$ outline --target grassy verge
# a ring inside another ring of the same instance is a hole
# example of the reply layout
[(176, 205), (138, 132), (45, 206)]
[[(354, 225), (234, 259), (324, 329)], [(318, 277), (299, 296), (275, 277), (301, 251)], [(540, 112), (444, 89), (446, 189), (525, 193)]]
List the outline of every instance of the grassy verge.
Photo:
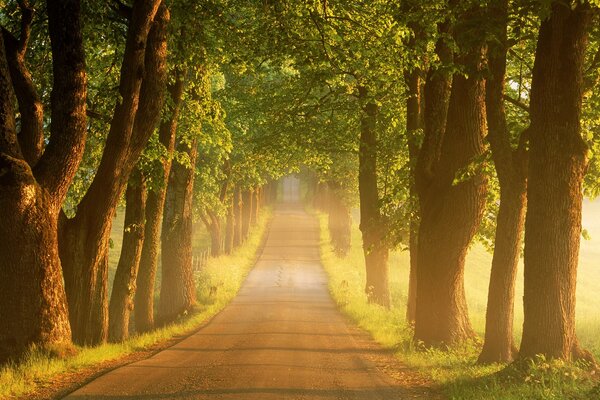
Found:
[[(371, 333), (374, 339), (387, 348), (393, 349), (403, 362), (439, 385), (448, 398), (460, 400), (481, 399), (509, 400), (526, 399), (600, 399), (600, 394), (593, 394), (591, 390), (597, 382), (596, 377), (585, 368), (560, 362), (551, 362), (541, 359), (524, 366), (519, 370), (511, 368), (505, 369), (506, 365), (477, 366), (475, 362), (481, 345), (475, 342), (447, 351), (416, 349), (412, 341), (412, 328), (406, 324), (405, 317), (408, 268), (407, 254), (398, 252), (392, 253), (390, 259), (390, 287), (394, 303), (390, 310), (368, 303), (363, 291), (365, 279), (364, 259), (362, 254), (360, 234), (356, 226), (353, 227), (351, 251), (346, 258), (340, 259), (332, 252), (325, 214), (320, 214), (322, 263), (329, 277), (329, 289), (339, 308), (361, 327)], [(485, 310), (471, 310), (474, 325), (478, 331), (484, 321)], [(486, 287), (488, 282), (479, 282)]]
[(23, 396), (50, 385), (63, 374), (70, 374), (101, 363), (122, 358), (135, 352), (142, 351), (178, 336), (189, 334), (225, 307), (236, 295), (247, 274), (253, 266), (271, 213), (267, 209), (261, 217), (258, 225), (252, 232), (248, 241), (231, 255), (209, 259), (207, 264), (197, 275), (197, 292), (198, 306), (194, 312), (177, 322), (148, 333), (134, 336), (122, 343), (114, 344), (109, 343), (89, 348), (79, 347), (76, 355), (64, 358), (57, 358), (33, 348), (21, 362), (4, 366), (0, 370), (0, 399)]

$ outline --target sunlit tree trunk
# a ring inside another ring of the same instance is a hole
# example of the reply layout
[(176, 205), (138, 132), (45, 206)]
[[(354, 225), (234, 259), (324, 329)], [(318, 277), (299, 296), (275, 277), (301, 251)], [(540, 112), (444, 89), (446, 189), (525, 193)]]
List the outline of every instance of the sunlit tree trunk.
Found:
[(408, 322), (413, 325), (415, 321), (416, 307), (418, 248), (419, 211), (416, 187), (416, 167), (419, 150), (419, 143), (423, 128), (422, 110), (423, 106), (422, 85), (421, 70), (416, 69), (406, 74), (405, 78), (408, 89), (408, 96), (406, 102), (406, 127), (408, 138), (408, 148), (410, 168), (410, 188), (409, 225), (409, 253), (410, 259), (409, 282), (407, 304), (407, 312), (406, 317)]
[(524, 224), (526, 197), (526, 158), (525, 141), (521, 140), (519, 148), (514, 151), (511, 145), (504, 107), (504, 91), (506, 67), (508, 8), (508, 0), (493, 2), (488, 7), (489, 30), (491, 39), (488, 44), (488, 69), (490, 73), (486, 82), (486, 106), (488, 126), (488, 140), (491, 146), (492, 154), (500, 185), (500, 199), (488, 296), (484, 345), (478, 361), (482, 363), (511, 362), (516, 354), (513, 337), (514, 303), (514, 292)]
[[(464, 266), (467, 250), (482, 218), (485, 204), (486, 181), (480, 167), (475, 166), (473, 174), (464, 177), (459, 172), (477, 160), (484, 150), (483, 142), (486, 125), (484, 80), (481, 73), (483, 59), (482, 45), (464, 45), (463, 53), (454, 61), (465, 67), (466, 77), (462, 72), (451, 77), (439, 71), (430, 71), (425, 87), (425, 136), (418, 162), (417, 186), (419, 197), (421, 217), (419, 230), (415, 332), (415, 340), (427, 346), (443, 346), (456, 344), (474, 336), (468, 316), (464, 287)], [(474, 32), (469, 30), (463, 15), (457, 24), (455, 37), (461, 40), (468, 40)], [(438, 43), (438, 52), (443, 60), (453, 58), (451, 50)], [(466, 15), (473, 15), (474, 9)]]
[(178, 145), (178, 150), (188, 153), (190, 164), (189, 168), (177, 162), (172, 166), (167, 190), (162, 228), (162, 274), (158, 318), (161, 324), (168, 323), (189, 312), (195, 304), (196, 296), (192, 263), (193, 191), (195, 166), (197, 155), (197, 146), (195, 138), (190, 145), (183, 141)]
[(166, 74), (166, 29), (169, 18), (168, 10), (163, 6), (157, 14), (160, 0), (134, 2), (132, 10), (123, 59), (119, 91), (121, 100), (117, 102), (103, 154), (94, 179), (79, 205), (75, 217), (61, 221), (59, 248), (63, 268), (74, 342), (79, 344), (92, 345), (106, 341), (108, 334), (108, 253), (110, 233), (116, 208), (129, 176), (157, 123), (164, 100), (164, 90)]
[(169, 86), (168, 91), (171, 101), (166, 103), (171, 105), (159, 127), (159, 142), (166, 148), (166, 157), (161, 161), (158, 169), (162, 171), (161, 186), (148, 192), (146, 206), (145, 218), (146, 218), (144, 239), (138, 274), (135, 294), (134, 309), (135, 326), (137, 332), (145, 332), (151, 330), (154, 326), (154, 289), (158, 260), (158, 253), (160, 242), (160, 231), (168, 182), (175, 146), (175, 140), (178, 121), (182, 103), (182, 98), (185, 85), (184, 81), (185, 71), (177, 70), (174, 84)]
[(388, 259), (389, 251), (385, 239), (386, 227), (382, 219), (380, 208), (380, 202), (377, 185), (377, 140), (376, 123), (378, 110), (377, 106), (373, 101), (368, 99), (366, 89), (361, 87), (359, 95), (361, 102), (362, 110), (359, 152), (359, 191), (361, 219), (360, 224), (366, 268), (366, 278), (365, 291), (369, 301), (386, 307), (390, 306)]
[(109, 306), (109, 341), (118, 342), (128, 339), (130, 314), (133, 307), (133, 300), (144, 239), (145, 227), (145, 214), (147, 193), (145, 183), (140, 171), (136, 169), (132, 174), (125, 193), (126, 207), (121, 252), (114, 280)]
[(241, 222), (242, 220), (241, 229), (241, 241), (244, 242), (247, 240), (251, 223), (252, 201), (252, 191), (247, 189), (247, 190), (242, 191), (242, 215)]
[[(6, 54), (4, 42), (7, 34), (0, 35), (0, 212), (2, 220), (0, 227), (0, 318), (2, 325), (0, 332), (0, 361), (19, 356), (33, 344), (48, 350), (61, 352), (71, 348), (71, 333), (58, 249), (57, 223), (62, 203), (83, 156), (86, 134), (86, 111), (87, 81), (80, 12), (80, 2), (75, 0), (49, 1), (46, 7), (52, 55), (53, 85), (51, 97), (51, 121), (49, 141), (44, 153), (40, 154), (37, 138), (42, 137), (39, 105), (33, 84), (22, 76), (11, 81), (9, 67), (15, 60), (6, 60), (17, 54)], [(31, 129), (20, 133), (32, 136), (18, 138), (14, 119), (13, 88), (18, 92), (21, 77), (27, 83), (30, 96), (17, 93), (22, 120), (21, 129)], [(21, 42), (20, 54), (24, 55), (27, 39)], [(28, 74), (27, 70), (21, 69), (16, 74)], [(24, 21), (24, 34), (30, 22)], [(28, 114), (25, 109), (34, 111)]]
[(226, 227), (224, 245), (224, 250), (225, 254), (231, 254), (233, 250), (234, 246), (234, 236), (235, 220), (233, 199), (230, 199), (230, 203), (228, 207), (227, 206)]
[(233, 234), (233, 246), (238, 247), (242, 244), (243, 240), (243, 212), (242, 193), (240, 188), (237, 185), (234, 189), (233, 196), (234, 231)]
[(531, 124), (530, 131), (530, 154), (528, 180), (528, 206), (525, 231), (524, 320), (520, 358), (530, 358), (541, 353), (547, 357), (569, 360), (584, 355), (580, 349), (575, 332), (575, 310), (576, 280), (581, 232), (582, 184), (587, 165), (587, 147), (581, 135), (581, 118), (583, 79), (582, 74), (592, 13), (588, 3), (554, 1), (550, 15), (541, 23), (533, 71), (530, 107)]

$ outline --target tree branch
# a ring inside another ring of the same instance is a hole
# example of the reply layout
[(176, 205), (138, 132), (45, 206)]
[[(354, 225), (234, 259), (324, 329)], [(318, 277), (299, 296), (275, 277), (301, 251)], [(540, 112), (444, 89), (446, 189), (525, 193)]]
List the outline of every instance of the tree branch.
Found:
[(519, 100), (513, 98), (507, 95), (504, 95), (503, 97), (505, 101), (506, 101), (526, 112), (529, 113), (530, 110), (529, 105)]

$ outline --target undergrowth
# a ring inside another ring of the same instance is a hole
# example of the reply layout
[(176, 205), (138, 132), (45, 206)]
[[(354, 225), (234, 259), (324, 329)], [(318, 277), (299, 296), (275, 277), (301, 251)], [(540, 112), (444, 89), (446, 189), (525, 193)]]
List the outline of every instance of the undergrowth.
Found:
[(24, 396), (60, 381), (64, 374), (74, 373), (104, 362), (115, 360), (136, 352), (148, 349), (162, 342), (191, 333), (225, 307), (236, 295), (247, 274), (254, 264), (256, 257), (270, 214), (269, 210), (264, 211), (257, 226), (252, 232), (248, 240), (232, 254), (209, 259), (204, 268), (196, 274), (197, 282), (197, 305), (194, 311), (171, 324), (147, 333), (134, 336), (122, 343), (108, 343), (93, 347), (78, 347), (74, 355), (61, 358), (36, 348), (31, 348), (20, 362), (7, 364), (0, 368), (0, 399)]
[[(600, 389), (594, 387), (598, 382), (593, 372), (587, 365), (550, 361), (540, 358), (517, 366), (498, 364), (483, 366), (475, 364), (482, 344), (477, 340), (449, 350), (423, 349), (413, 343), (413, 331), (405, 319), (408, 270), (406, 263), (398, 261), (406, 255), (392, 254), (390, 258), (390, 288), (394, 304), (390, 310), (369, 303), (364, 293), (365, 269), (358, 227), (353, 226), (352, 247), (346, 258), (340, 258), (332, 251), (325, 214), (319, 214), (321, 237), (321, 255), (323, 265), (329, 277), (329, 290), (340, 309), (362, 328), (371, 333), (374, 339), (386, 348), (392, 349), (405, 364), (432, 381), (449, 399), (466, 400), (484, 399), (505, 400), (528, 399), (561, 400), (600, 399)], [(485, 315), (485, 310), (477, 310), (471, 313), (476, 329)]]

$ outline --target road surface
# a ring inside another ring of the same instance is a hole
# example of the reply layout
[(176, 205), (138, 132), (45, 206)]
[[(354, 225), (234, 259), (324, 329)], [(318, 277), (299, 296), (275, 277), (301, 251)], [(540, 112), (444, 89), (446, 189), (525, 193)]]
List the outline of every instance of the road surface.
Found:
[(382, 400), (432, 398), (418, 383), (418, 379), (372, 341), (367, 335), (351, 325), (337, 310), (328, 293), (326, 276), (320, 264), (317, 220), (306, 214), (299, 205), (279, 205), (274, 215), (262, 254), (234, 301), (202, 329), (173, 346), (147, 359), (111, 371), (69, 395), (67, 399), (232, 399), (250, 400), (291, 399), (305, 400), (328, 399)]

